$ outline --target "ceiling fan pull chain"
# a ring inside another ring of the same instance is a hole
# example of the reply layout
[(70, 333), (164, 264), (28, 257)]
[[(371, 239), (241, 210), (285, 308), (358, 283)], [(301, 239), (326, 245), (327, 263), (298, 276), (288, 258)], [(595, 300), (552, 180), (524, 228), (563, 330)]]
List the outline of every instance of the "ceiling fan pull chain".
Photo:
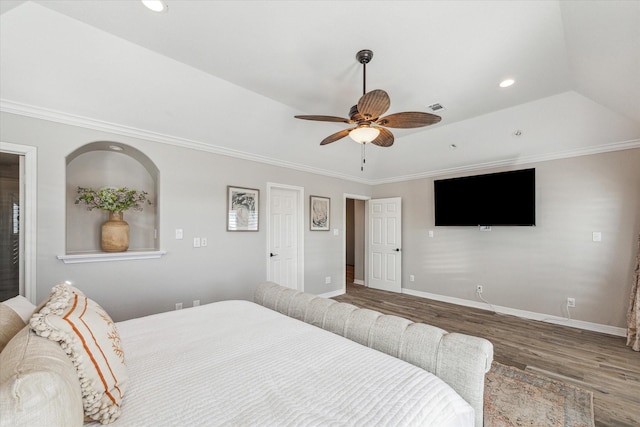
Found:
[(362, 143), (361, 154), (361, 173), (364, 169), (364, 164), (366, 163), (365, 154), (365, 147), (366, 143)]

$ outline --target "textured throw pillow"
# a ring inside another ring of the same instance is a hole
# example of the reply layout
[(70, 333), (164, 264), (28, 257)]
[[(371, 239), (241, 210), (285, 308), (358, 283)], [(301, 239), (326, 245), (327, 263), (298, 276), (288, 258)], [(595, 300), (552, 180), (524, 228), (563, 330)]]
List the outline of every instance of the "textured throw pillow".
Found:
[(14, 335), (24, 328), (36, 307), (32, 303), (22, 296), (17, 296), (0, 303), (0, 352), (1, 352)]
[(82, 398), (85, 415), (91, 419), (106, 424), (114, 421), (118, 418), (126, 384), (128, 378), (124, 361), (124, 354), (116, 326), (107, 313), (96, 303), (87, 297), (78, 289), (66, 283), (55, 286), (48, 301), (41, 310), (33, 315), (30, 322), (31, 328), (39, 335), (58, 342), (76, 367), (82, 391)]

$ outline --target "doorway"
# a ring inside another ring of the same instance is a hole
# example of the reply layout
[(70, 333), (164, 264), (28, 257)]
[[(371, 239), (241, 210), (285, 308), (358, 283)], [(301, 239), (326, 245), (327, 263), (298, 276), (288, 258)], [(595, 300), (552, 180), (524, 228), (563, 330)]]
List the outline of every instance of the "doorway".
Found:
[(367, 204), (370, 197), (354, 195), (345, 195), (345, 211), (344, 215), (345, 221), (344, 231), (345, 239), (345, 293), (358, 287), (362, 287), (366, 286), (366, 250), (367, 246), (366, 223)]
[(0, 152), (0, 302), (24, 293), (22, 248), (24, 244), (22, 237), (20, 222), (22, 201), (20, 187), (22, 157), (16, 154)]
[(36, 232), (35, 214), (36, 210), (36, 157), (37, 151), (35, 147), (10, 143), (0, 142), (0, 301), (20, 294), (36, 305)]

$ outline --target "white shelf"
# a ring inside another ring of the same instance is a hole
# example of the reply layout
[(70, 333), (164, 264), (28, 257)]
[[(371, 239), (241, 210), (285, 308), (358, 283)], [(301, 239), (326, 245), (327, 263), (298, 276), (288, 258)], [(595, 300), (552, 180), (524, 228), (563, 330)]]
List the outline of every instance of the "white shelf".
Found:
[(157, 259), (166, 254), (166, 251), (128, 251), (124, 252), (111, 253), (103, 252), (82, 253), (76, 254), (58, 255), (57, 258), (66, 264), (87, 263), (101, 262), (120, 261), (134, 260), (153, 259)]

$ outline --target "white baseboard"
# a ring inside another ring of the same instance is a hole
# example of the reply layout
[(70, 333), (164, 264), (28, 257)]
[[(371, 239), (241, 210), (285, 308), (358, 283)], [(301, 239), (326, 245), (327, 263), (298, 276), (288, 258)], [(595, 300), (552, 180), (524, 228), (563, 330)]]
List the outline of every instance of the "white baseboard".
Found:
[(365, 284), (363, 280), (358, 279), (354, 279), (353, 282), (355, 284), (359, 285), (363, 285)]
[(626, 337), (626, 329), (617, 327), (555, 316), (541, 313), (533, 312), (495, 305), (491, 305), (481, 302), (446, 296), (404, 288), (402, 288), (402, 293), (423, 298), (435, 300), (459, 305), (487, 310), (492, 310), (498, 313), (510, 315), (532, 320), (536, 320), (586, 330), (608, 334), (617, 336)]
[(319, 297), (326, 298), (331, 298), (342, 295), (346, 293), (346, 289), (344, 288), (336, 290), (326, 293), (325, 293), (318, 295)]

